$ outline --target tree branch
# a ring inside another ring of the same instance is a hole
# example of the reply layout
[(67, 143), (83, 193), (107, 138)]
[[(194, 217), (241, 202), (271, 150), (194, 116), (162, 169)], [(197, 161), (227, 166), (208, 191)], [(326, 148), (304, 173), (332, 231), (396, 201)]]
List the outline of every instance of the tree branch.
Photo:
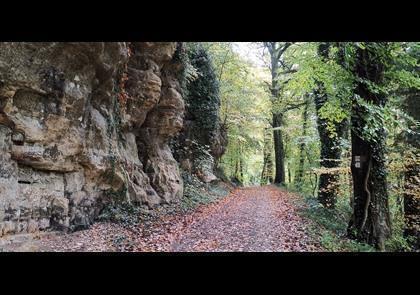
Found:
[(307, 101), (305, 101), (303, 102), (298, 104), (290, 105), (283, 110), (285, 112), (295, 109), (299, 108), (307, 104)]
[(278, 72), (279, 75), (283, 75), (292, 73), (296, 73), (297, 71), (298, 70), (294, 70), (290, 69), (291, 70), (282, 71), (284, 72)]

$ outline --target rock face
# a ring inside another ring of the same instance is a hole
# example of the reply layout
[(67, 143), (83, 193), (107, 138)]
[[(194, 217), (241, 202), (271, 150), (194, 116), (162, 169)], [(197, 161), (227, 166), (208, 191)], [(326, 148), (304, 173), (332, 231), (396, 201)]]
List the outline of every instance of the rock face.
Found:
[(96, 43), (0, 43), (0, 236), (8, 233), (29, 232), (48, 228), (77, 229), (89, 226), (105, 205), (119, 200), (152, 206), (168, 202), (183, 195), (183, 185), (177, 164), (168, 145), (169, 140), (180, 131), (183, 125), (184, 105), (178, 77), (183, 65), (174, 59), (178, 43), (126, 43), (122, 42)]

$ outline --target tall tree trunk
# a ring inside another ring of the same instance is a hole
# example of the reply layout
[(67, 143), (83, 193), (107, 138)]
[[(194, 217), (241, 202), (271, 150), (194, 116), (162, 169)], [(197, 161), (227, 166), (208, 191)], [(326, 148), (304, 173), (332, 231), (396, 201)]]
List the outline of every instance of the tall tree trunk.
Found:
[(297, 172), (296, 182), (298, 186), (302, 186), (303, 184), (304, 165), (305, 159), (305, 138), (307, 134), (308, 117), (308, 113), (309, 103), (305, 104), (305, 105), (302, 117), (303, 120), (302, 141), (299, 146), (299, 164)]
[[(419, 163), (420, 155), (420, 128), (418, 127), (413, 130), (417, 133), (407, 134), (406, 133), (405, 140), (408, 146), (411, 147), (412, 151), (407, 151), (412, 155), (411, 160), (406, 160), (405, 171), (405, 181), (404, 206), (405, 226), (404, 235), (409, 238), (410, 243), (414, 250), (420, 250), (420, 180), (420, 167)], [(411, 117), (417, 121), (420, 121), (420, 91), (412, 90), (405, 102), (405, 107), (406, 111)]]
[(387, 101), (385, 95), (372, 92), (367, 85), (365, 81), (381, 86), (385, 68), (383, 56), (387, 49), (387, 44), (377, 43), (373, 45), (367, 43), (365, 49), (357, 48), (354, 75), (358, 78), (355, 93), (361, 98), (352, 100), (352, 129), (351, 134), (352, 140), (352, 159), (351, 168), (353, 180), (353, 189), (354, 193), (353, 212), (348, 231), (350, 237), (372, 245), (381, 250), (385, 250), (385, 242), (390, 234), (390, 222), (385, 162), (385, 132), (382, 127), (376, 132), (373, 138), (364, 132), (364, 128), (369, 128), (365, 118), (370, 117), (369, 111), (359, 103), (359, 99), (381, 107), (385, 105)]
[[(318, 116), (317, 117), (317, 127), (320, 139), (320, 164), (321, 168), (331, 169), (338, 168), (340, 163), (341, 153), (339, 142), (339, 137), (342, 133), (342, 124), (337, 124), (336, 126), (337, 135), (333, 137), (327, 129), (327, 122), (319, 116), (319, 110), (325, 102), (325, 95), (317, 93), (315, 97), (315, 103)], [(326, 208), (334, 208), (336, 203), (336, 199), (338, 192), (338, 188), (339, 175), (331, 170), (323, 173), (319, 176), (318, 201)]]
[[(343, 136), (346, 122), (335, 124), (336, 135), (331, 134), (327, 127), (327, 120), (320, 117), (320, 110), (328, 100), (327, 94), (325, 92), (324, 85), (318, 81), (318, 85), (314, 92), (314, 99), (317, 117), (317, 127), (320, 139), (320, 164), (321, 168), (332, 169), (338, 167), (340, 163), (341, 149), (339, 143), (340, 138)], [(325, 208), (334, 208), (336, 203), (336, 199), (338, 192), (338, 188), (339, 175), (331, 171), (331, 172), (322, 173), (319, 177), (318, 200)], [(318, 48), (318, 55), (325, 61), (327, 61), (330, 47), (330, 43), (321, 43)]]
[[(271, 83), (270, 88), (273, 105), (280, 100), (281, 87), (284, 87), (284, 82), (279, 82), (280, 72), (277, 70), (282, 69), (286, 71), (281, 74), (294, 72), (292, 70), (292, 65), (287, 65), (284, 60), (284, 54), (290, 46), (292, 46), (293, 42), (264, 42), (265, 46), (269, 50), (271, 61)], [(282, 119), (284, 112), (277, 110), (273, 112), (273, 128), (276, 128), (273, 133), (274, 140), (275, 160), (276, 169), (274, 183), (280, 184), (284, 184), (285, 180), (284, 151), (282, 134), (281, 129), (283, 121)]]
[[(281, 129), (283, 121), (283, 113), (273, 112), (273, 118), (272, 125), (274, 129), (273, 134), (274, 141), (275, 161), (275, 174), (274, 183), (279, 184), (284, 184), (285, 180), (284, 153), (282, 133)], [(281, 57), (278, 52), (279, 48), (276, 48), (276, 42), (272, 42), (272, 50), (270, 51), (271, 63), (271, 92), (273, 102), (278, 101), (280, 92), (278, 79), (279, 61)]]
[(273, 128), (278, 128), (273, 131), (274, 142), (275, 158), (275, 174), (274, 183), (279, 184), (284, 184), (285, 180), (284, 154), (284, 150), (282, 132), (281, 128), (283, 119), (283, 114), (273, 114)]

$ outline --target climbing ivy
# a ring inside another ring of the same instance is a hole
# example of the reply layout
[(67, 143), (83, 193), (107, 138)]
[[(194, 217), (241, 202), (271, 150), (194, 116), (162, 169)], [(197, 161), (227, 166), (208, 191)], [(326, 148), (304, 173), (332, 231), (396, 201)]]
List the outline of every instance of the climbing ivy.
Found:
[(185, 74), (188, 82), (189, 82), (186, 95), (184, 98), (188, 106), (188, 112), (202, 131), (203, 134), (218, 129), (219, 117), (220, 95), (219, 90), (219, 83), (217, 79), (212, 61), (207, 51), (199, 44), (191, 43), (188, 48), (188, 58), (190, 62), (189, 70), (185, 70)]

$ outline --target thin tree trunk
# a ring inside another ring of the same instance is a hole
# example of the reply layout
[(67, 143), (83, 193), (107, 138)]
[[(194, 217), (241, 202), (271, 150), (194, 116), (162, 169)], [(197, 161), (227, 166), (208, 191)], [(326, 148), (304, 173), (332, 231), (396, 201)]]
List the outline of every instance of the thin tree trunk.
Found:
[(262, 172), (261, 171), (260, 185), (265, 185), (269, 182), (268, 181), (266, 177), (266, 169), (267, 165), (266, 161), (265, 156), (264, 156)]
[(239, 161), (239, 169), (240, 175), (239, 173), (241, 183), (245, 182), (244, 181), (244, 165), (242, 156), (241, 154)]
[[(327, 128), (327, 120), (320, 117), (320, 110), (328, 100), (328, 98), (325, 92), (324, 85), (320, 82), (318, 82), (318, 86), (314, 93), (315, 98), (314, 98), (317, 116), (317, 127), (320, 139), (320, 164), (321, 168), (329, 169), (338, 167), (341, 153), (341, 149), (339, 143), (339, 139), (343, 136), (346, 122), (342, 122), (334, 126), (337, 134), (335, 135), (330, 134), (330, 132)], [(319, 177), (318, 200), (325, 208), (334, 208), (336, 203), (336, 199), (338, 192), (339, 175), (331, 172), (324, 172)], [(328, 43), (321, 43), (318, 48), (318, 54), (322, 57), (324, 61), (327, 61), (329, 52), (330, 44)]]
[(300, 144), (299, 149), (299, 163), (296, 180), (297, 185), (301, 187), (303, 184), (304, 163), (305, 161), (305, 138), (307, 134), (308, 117), (308, 113), (309, 103), (307, 103), (304, 108), (302, 119), (303, 119), (302, 141)]
[(235, 164), (234, 179), (239, 181), (238, 174), (239, 176), (239, 155), (240, 157), (239, 152), (239, 146), (238, 146), (236, 151)]

